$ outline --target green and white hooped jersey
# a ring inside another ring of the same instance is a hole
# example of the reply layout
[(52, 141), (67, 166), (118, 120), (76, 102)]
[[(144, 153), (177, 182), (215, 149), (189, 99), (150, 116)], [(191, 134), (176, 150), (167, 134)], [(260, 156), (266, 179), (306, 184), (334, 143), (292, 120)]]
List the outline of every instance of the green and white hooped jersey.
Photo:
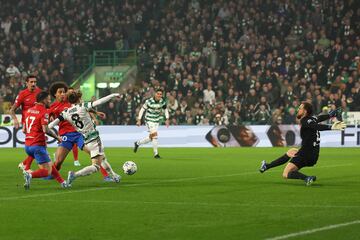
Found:
[(99, 137), (99, 133), (96, 129), (96, 126), (91, 117), (88, 111), (93, 109), (92, 104), (92, 102), (86, 102), (79, 104), (75, 104), (70, 107), (62, 112), (59, 117), (60, 120), (66, 120), (74, 126), (77, 131), (78, 132), (82, 134), (84, 138), (85, 144)]
[(162, 111), (166, 109), (167, 105), (166, 100), (163, 98), (162, 97), (159, 101), (155, 101), (154, 97), (147, 99), (142, 107), (145, 111), (146, 109), (145, 118), (145, 122), (159, 123), (163, 120)]

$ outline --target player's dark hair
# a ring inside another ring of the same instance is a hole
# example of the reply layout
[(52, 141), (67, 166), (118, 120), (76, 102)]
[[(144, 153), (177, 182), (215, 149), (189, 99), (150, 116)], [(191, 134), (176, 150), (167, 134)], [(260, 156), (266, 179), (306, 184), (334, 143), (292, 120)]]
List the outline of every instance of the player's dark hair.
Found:
[(303, 107), (307, 112), (307, 116), (311, 116), (313, 113), (313, 109), (312, 104), (311, 104), (308, 102), (303, 102), (302, 105), (303, 103)]
[(31, 78), (35, 78), (36, 80), (36, 76), (34, 75), (28, 75), (26, 78), (26, 82), (28, 82)]
[(38, 94), (37, 94), (36, 98), (36, 102), (40, 103), (49, 96), (49, 93), (46, 91), (42, 91)]
[(67, 92), (68, 88), (67, 84), (64, 82), (56, 82), (54, 83), (50, 86), (50, 87), (49, 91), (51, 95), (51, 96), (55, 98), (56, 93), (59, 88), (64, 88), (65, 92)]
[(75, 91), (73, 92), (68, 95), (68, 99), (69, 103), (73, 104), (78, 102), (79, 100), (82, 96), (82, 95), (81, 91)]

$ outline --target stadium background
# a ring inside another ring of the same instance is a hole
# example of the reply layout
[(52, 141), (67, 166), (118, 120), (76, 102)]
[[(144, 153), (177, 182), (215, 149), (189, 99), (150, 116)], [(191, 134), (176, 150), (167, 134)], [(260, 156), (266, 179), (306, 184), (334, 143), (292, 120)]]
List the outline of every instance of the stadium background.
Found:
[(178, 1), (55, 1), (23, 0), (15, 2), (6, 1), (1, 5), (0, 28), (0, 114), (6, 114), (19, 91), (24, 87), (24, 79), (29, 73), (38, 76), (38, 85), (45, 90), (52, 82), (61, 81), (82, 88), (89, 100), (117, 90), (124, 94), (121, 100), (111, 102), (100, 109), (108, 114), (107, 120), (99, 124), (112, 125), (133, 125), (142, 102), (152, 94), (155, 87), (163, 86), (166, 90), (172, 125), (195, 125), (296, 124), (295, 111), (301, 101), (311, 101), (317, 113), (340, 107), (347, 111), (360, 111), (359, 79), (360, 63), (359, 50), (360, 46), (359, 21), (360, 12), (355, 1), (218, 1)]

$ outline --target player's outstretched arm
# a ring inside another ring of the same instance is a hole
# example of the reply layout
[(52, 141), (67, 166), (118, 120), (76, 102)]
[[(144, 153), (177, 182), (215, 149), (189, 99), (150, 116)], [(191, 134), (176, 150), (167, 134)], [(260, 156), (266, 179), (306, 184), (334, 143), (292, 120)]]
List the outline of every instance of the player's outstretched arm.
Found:
[(105, 103), (116, 97), (120, 97), (120, 94), (118, 93), (114, 93), (109, 95), (94, 101), (93, 103), (92, 101), (92, 107), (96, 107), (97, 106)]
[(329, 113), (327, 114), (321, 114), (317, 116), (316, 116), (318, 124), (320, 122), (321, 122), (325, 121), (331, 118), (335, 117), (338, 119), (336, 120), (342, 121), (342, 110), (341, 108), (337, 108), (337, 109), (329, 111)]
[(59, 124), (61, 120), (58, 118), (55, 119), (55, 120), (50, 123), (49, 123), (48, 127), (51, 129), (58, 125)]
[(301, 126), (304, 127), (311, 128), (319, 131), (330, 130), (331, 130), (331, 127), (327, 125), (321, 124), (320, 124), (314, 119), (303, 119), (301, 122)]
[(331, 118), (329, 114), (323, 114), (316, 116), (317, 120), (317, 123), (325, 121), (330, 119)]
[(42, 125), (43, 130), (48, 136), (52, 137), (57, 140), (59, 141), (57, 142), (61, 142), (61, 140), (62, 140), (60, 136), (59, 136), (51, 129), (50, 129), (48, 125)]

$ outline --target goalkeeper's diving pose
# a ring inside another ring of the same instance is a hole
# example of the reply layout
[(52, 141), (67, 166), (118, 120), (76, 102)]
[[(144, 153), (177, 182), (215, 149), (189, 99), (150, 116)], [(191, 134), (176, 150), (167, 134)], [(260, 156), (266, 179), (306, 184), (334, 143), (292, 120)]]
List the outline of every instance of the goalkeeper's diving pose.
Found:
[[(305, 181), (306, 185), (311, 185), (316, 180), (316, 176), (308, 176), (298, 171), (304, 167), (314, 166), (318, 160), (320, 149), (320, 135), (319, 131), (330, 130), (344, 130), (347, 126), (341, 121), (341, 109), (337, 109), (329, 112), (330, 113), (317, 116), (312, 116), (313, 112), (313, 108), (311, 104), (306, 101), (299, 106), (297, 117), (300, 121), (301, 127), (300, 134), (302, 141), (300, 149), (292, 148), (285, 154), (279, 158), (267, 164), (264, 159), (259, 170), (262, 173), (271, 168), (279, 166), (287, 163), (287, 164), (283, 172), (283, 177), (287, 179), (299, 179)], [(334, 117), (338, 120), (330, 126), (318, 123)]]

